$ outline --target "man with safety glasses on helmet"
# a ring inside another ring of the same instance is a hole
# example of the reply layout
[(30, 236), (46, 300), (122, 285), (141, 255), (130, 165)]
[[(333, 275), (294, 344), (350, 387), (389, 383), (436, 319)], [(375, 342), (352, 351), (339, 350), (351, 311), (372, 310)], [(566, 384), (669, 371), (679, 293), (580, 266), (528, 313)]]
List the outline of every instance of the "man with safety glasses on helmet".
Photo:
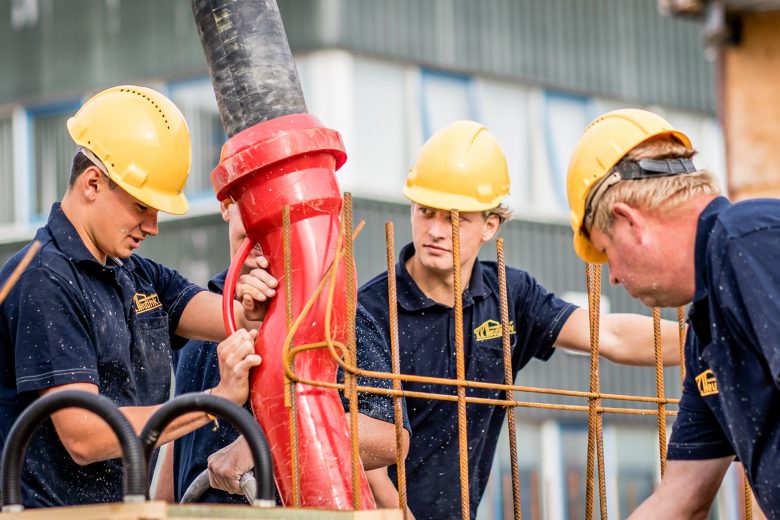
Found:
[[(221, 320), (221, 298), (192, 284), (175, 271), (133, 253), (147, 236), (156, 236), (158, 211), (182, 215), (189, 207), (183, 191), (190, 167), (190, 136), (183, 116), (171, 101), (151, 88), (124, 86), (107, 89), (88, 100), (66, 125), (78, 149), (74, 157), (69, 186), (61, 202), (53, 205), (46, 225), (37, 231), (40, 250), (0, 308), (0, 441), (3, 445), (15, 418), (39, 396), (67, 388), (105, 395), (119, 406), (138, 432), (158, 406), (170, 397), (171, 348), (181, 347), (185, 338), (219, 341), (219, 383), (210, 392), (242, 405), (248, 397), (248, 371), (262, 361), (254, 352), (255, 331), (245, 330), (263, 316), (263, 306), (246, 294), (253, 277), (245, 277), (237, 291), (244, 306), (236, 306), (236, 319), (244, 327), (227, 339)], [(80, 409), (65, 409), (54, 414), (31, 438), (22, 477), (23, 505), (33, 507), (122, 501), (121, 445), (103, 420)], [(161, 442), (169, 441), (210, 422), (205, 413), (190, 413), (175, 420), (162, 436)], [(6, 281), (27, 248), (16, 254), (0, 271), (0, 282)]]
[(585, 262), (608, 262), (612, 284), (622, 284), (632, 296), (649, 305), (674, 307), (689, 304), (689, 329), (685, 351), (686, 374), (678, 413), (669, 442), (665, 475), (653, 495), (641, 505), (631, 518), (706, 518), (723, 476), (735, 457), (741, 462), (760, 506), (768, 518), (780, 518), (780, 299), (780, 200), (753, 200), (732, 204), (722, 196), (711, 173), (697, 169), (690, 158), (695, 154), (689, 138), (655, 113), (634, 109), (622, 109), (605, 114), (585, 129), (569, 164), (567, 187), (576, 252)]
[[(465, 369), (466, 380), (503, 383), (504, 373), (500, 325), (498, 274), (495, 263), (477, 260), (480, 247), (494, 238), (511, 213), (501, 202), (508, 195), (510, 182), (505, 157), (496, 140), (483, 125), (472, 121), (458, 121), (434, 134), (424, 145), (402, 191), (411, 202), (412, 243), (402, 248), (396, 268), (399, 344), (402, 374), (456, 379), (452, 237), (450, 210), (459, 209), (459, 223)], [(412, 434), (405, 466), (409, 508), (418, 520), (461, 517), (461, 494), (458, 464), (458, 427), (456, 402), (406, 397), (406, 403)], [(590, 352), (588, 312), (558, 298), (522, 269), (507, 268), (507, 284), (513, 376), (534, 357), (547, 361), (553, 354), (555, 346)], [(506, 408), (500, 406), (469, 404), (467, 410), (470, 517), (475, 518), (488, 478)], [(600, 330), (600, 353), (612, 361), (637, 365), (654, 364), (652, 321), (649, 317), (626, 314), (603, 315)], [(389, 336), (390, 320), (388, 305), (388, 276), (387, 271), (360, 287), (359, 300)], [(376, 470), (369, 475), (377, 502), (390, 508), (397, 504), (395, 465), (388, 470)], [(664, 359), (667, 364), (679, 363), (677, 323), (663, 322)], [(404, 381), (403, 390), (455, 394), (455, 387)], [(498, 399), (504, 394), (497, 390), (467, 389), (467, 396)]]

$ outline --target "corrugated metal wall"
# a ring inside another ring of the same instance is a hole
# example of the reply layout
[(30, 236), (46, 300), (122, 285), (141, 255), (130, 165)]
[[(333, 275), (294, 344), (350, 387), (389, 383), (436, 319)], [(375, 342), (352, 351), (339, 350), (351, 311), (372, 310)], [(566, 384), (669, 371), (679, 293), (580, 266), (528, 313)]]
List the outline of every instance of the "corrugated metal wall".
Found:
[[(565, 91), (580, 92), (644, 103), (655, 103), (709, 112), (715, 109), (712, 65), (705, 61), (699, 39), (700, 25), (693, 21), (659, 16), (655, 0), (278, 0), (293, 51), (339, 47), (366, 54), (413, 62), (437, 68), (512, 78)], [(0, 70), (9, 71), (0, 82), (0, 103), (17, 99), (60, 97), (140, 78), (172, 78), (205, 73), (205, 64), (188, 2), (169, 0), (141, 0), (113, 2), (102, 0), (41, 0), (34, 22), (11, 22), (15, 2), (0, 0)]]
[[(576, 257), (571, 246), (571, 232), (567, 226), (523, 221), (510, 221), (503, 229), (507, 263), (530, 271), (546, 288), (557, 293), (568, 291), (585, 291), (584, 266)], [(189, 219), (175, 219), (161, 223), (159, 237), (149, 239), (142, 248), (142, 254), (175, 268), (194, 281), (204, 284), (210, 276), (226, 267), (228, 259), (227, 227), (218, 214)], [(411, 237), (408, 206), (356, 199), (354, 205), (355, 224), (363, 218), (367, 225), (355, 243), (355, 252), (359, 282), (363, 283), (386, 268), (385, 223), (390, 220), (394, 222), (396, 254)], [(588, 357), (560, 352), (548, 363), (534, 362), (519, 375), (518, 384), (548, 388), (588, 390)], [(604, 361), (601, 372), (601, 388), (605, 392), (655, 396), (655, 381), (653, 369), (620, 366)], [(606, 286), (603, 293), (610, 298), (613, 312), (638, 312), (647, 313), (647, 309), (629, 298), (623, 289)], [(667, 369), (666, 395), (679, 396), (679, 372), (675, 369)], [(522, 400), (584, 404), (583, 400), (563, 400), (535, 394), (518, 395)], [(0, 245), (0, 262), (4, 262), (22, 243)], [(495, 248), (490, 245), (483, 248), (483, 259), (495, 258)], [(541, 413), (523, 409), (525, 417), (538, 417)], [(550, 417), (549, 412), (543, 412), (543, 416)], [(613, 402), (608, 406), (620, 405)]]
[(694, 21), (660, 16), (655, 0), (331, 0), (330, 4), (340, 8), (335, 44), (357, 51), (394, 56), (442, 68), (507, 76), (563, 90), (591, 93), (627, 100), (665, 104), (714, 113), (713, 66), (705, 60), (699, 39), (700, 25)]

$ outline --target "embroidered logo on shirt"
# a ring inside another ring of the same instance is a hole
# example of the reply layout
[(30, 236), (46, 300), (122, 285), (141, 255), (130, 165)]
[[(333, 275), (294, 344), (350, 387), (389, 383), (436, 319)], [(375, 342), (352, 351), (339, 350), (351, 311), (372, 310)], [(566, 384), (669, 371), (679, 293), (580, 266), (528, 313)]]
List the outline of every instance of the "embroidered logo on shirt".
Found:
[(719, 393), (717, 385), (717, 381), (713, 371), (709, 369), (695, 377), (696, 382), (701, 396), (705, 396), (714, 395)]
[(133, 298), (135, 305), (136, 310), (136, 314), (141, 314), (161, 307), (158, 295), (155, 293), (150, 295), (146, 295), (138, 293), (136, 293)]
[[(474, 328), (474, 333), (478, 341), (483, 341), (491, 339), (500, 338), (502, 335), (502, 326), (497, 320), (488, 319), (488, 320), (475, 329)], [(509, 327), (509, 334), (515, 334), (514, 322), (510, 322)]]

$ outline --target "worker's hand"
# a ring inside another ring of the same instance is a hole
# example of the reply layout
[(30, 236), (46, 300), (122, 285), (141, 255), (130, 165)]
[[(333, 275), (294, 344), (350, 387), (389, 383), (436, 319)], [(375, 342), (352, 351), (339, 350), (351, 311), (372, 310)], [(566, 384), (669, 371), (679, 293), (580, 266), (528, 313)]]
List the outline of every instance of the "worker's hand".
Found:
[(236, 297), (243, 304), (245, 320), (254, 321), (261, 321), (265, 316), (267, 310), (268, 300), (276, 295), (277, 279), (268, 272), (269, 263), (266, 257), (260, 255), (248, 257), (243, 269), (243, 274), (239, 277), (236, 288)]
[(243, 436), (239, 436), (235, 441), (209, 456), (208, 460), (209, 480), (211, 487), (235, 494), (243, 494), (239, 484), (240, 476), (254, 468), (254, 461), (248, 444)]
[(217, 351), (220, 375), (220, 382), (210, 393), (227, 399), (239, 405), (243, 405), (248, 397), (249, 387), (248, 378), (249, 370), (261, 363), (261, 357), (255, 353), (254, 344), (257, 334), (256, 330), (248, 331), (244, 329), (239, 329), (217, 346)]

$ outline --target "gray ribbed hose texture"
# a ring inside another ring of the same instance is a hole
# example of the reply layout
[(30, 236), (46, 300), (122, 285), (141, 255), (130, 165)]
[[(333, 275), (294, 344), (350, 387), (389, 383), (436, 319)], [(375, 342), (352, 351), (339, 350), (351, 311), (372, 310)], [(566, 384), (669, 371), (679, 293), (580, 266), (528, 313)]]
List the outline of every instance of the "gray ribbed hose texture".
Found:
[(285, 115), (307, 113), (306, 107), (298, 76), (279, 11), (275, 0), (192, 0), (192, 8), (205, 54), (223, 125), (229, 138), (256, 124)]

